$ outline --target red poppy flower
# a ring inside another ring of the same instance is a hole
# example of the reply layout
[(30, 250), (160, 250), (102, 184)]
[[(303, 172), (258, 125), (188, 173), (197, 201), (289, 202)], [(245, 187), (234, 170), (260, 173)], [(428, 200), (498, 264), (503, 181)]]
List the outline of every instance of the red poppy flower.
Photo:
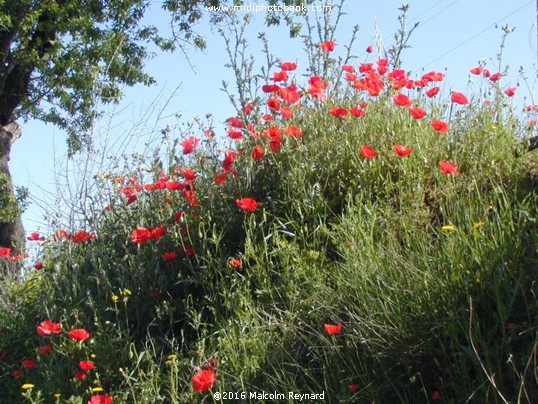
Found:
[(28, 369), (36, 367), (35, 366), (35, 361), (31, 359), (26, 359), (22, 361), (22, 365), (24, 368), (28, 368)]
[(45, 355), (49, 354), (53, 349), (53, 347), (49, 345), (45, 345), (47, 346), (43, 346), (39, 347), (38, 351), (40, 354)]
[(37, 328), (37, 333), (41, 336), (49, 335), (54, 334), (58, 334), (62, 332), (62, 328), (61, 324), (57, 323), (55, 323), (49, 320), (44, 320), (46, 321), (41, 322), (39, 326)]
[(197, 175), (195, 171), (191, 169), (184, 169), (183, 171), (183, 175), (186, 181), (193, 181), (196, 179)]
[(198, 201), (195, 193), (190, 190), (187, 190), (183, 192), (182, 195), (184, 197), (188, 200), (189, 204), (189, 206), (193, 207), (198, 206)]
[(90, 239), (95, 239), (95, 234), (93, 233), (87, 233), (86, 231), (82, 230), (77, 233), (77, 234), (73, 236), (73, 239), (74, 243), (80, 243)]
[(210, 369), (205, 369), (207, 370), (202, 370), (196, 373), (192, 378), (192, 383), (194, 390), (198, 392), (202, 392), (211, 388), (217, 379), (217, 375), (214, 371)]
[(451, 100), (453, 103), (457, 103), (463, 105), (465, 105), (469, 103), (469, 102), (466, 96), (462, 93), (453, 91), (451, 96)]
[(349, 81), (355, 85), (359, 77), (354, 73), (346, 73), (346, 80)]
[(509, 97), (513, 97), (515, 94), (517, 87), (510, 87), (506, 89), (505, 89), (504, 93)]
[(0, 257), (9, 258), (11, 254), (11, 248), (3, 247), (1, 248), (0, 249)]
[(299, 127), (295, 126), (286, 126), (288, 127), (284, 128), (284, 133), (289, 136), (294, 137), (302, 137), (303, 135), (303, 133)]
[(253, 110), (253, 106), (250, 104), (246, 104), (244, 108), (243, 108), (238, 112), (243, 112), (247, 115), (249, 115)]
[(362, 147), (361, 145), (361, 155), (366, 158), (373, 158), (377, 156), (378, 155), (371, 147), (363, 145)]
[(284, 71), (292, 71), (296, 69), (297, 68), (297, 64), (292, 62), (285, 62), (281, 64), (281, 69)]
[(282, 139), (280, 138), (274, 138), (273, 140), (272, 138), (269, 144), (269, 147), (271, 151), (271, 152), (275, 152), (275, 153), (279, 151), (281, 147), (282, 143)]
[[(127, 206), (133, 203), (137, 200), (137, 195), (130, 195), (127, 200), (126, 203)], [(82, 241), (77, 241), (80, 242)], [(76, 240), (75, 242), (77, 242)]]
[(102, 395), (95, 395), (91, 397), (87, 404), (112, 404), (112, 401), (111, 397), (106, 394)]
[(470, 69), (470, 73), (475, 74), (473, 75), (478, 75), (482, 74), (483, 70), (483, 67), (481, 66), (480, 66)]
[(281, 107), (280, 110), (281, 116), (286, 119), (289, 119), (293, 117), (293, 111), (288, 107)]
[(262, 91), (265, 93), (272, 93), (277, 91), (281, 88), (277, 85), (273, 84), (274, 85), (263, 85), (262, 87)]
[(156, 298), (161, 296), (164, 295), (164, 292), (158, 291), (152, 291), (148, 293), (149, 296), (153, 298)]
[(432, 395), (432, 399), (435, 400), (436, 400), (440, 399), (441, 395), (440, 395), (439, 391), (435, 390)]
[(406, 156), (410, 154), (413, 150), (410, 148), (406, 148), (405, 146), (401, 145), (395, 145), (394, 144), (393, 149), (398, 155), (402, 156)]
[(288, 79), (288, 75), (286, 71), (280, 71), (282, 72), (277, 72), (273, 73), (273, 78), (270, 79), (275, 82), (280, 81), (285, 81)]
[(373, 63), (361, 63), (359, 66), (359, 72), (362, 73), (368, 74), (369, 73), (374, 73), (374, 67)]
[(369, 45), (366, 49), (366, 52), (369, 53), (373, 53), (374, 49), (373, 45)]
[(415, 108), (410, 108), (409, 110), (413, 118), (414, 118), (419, 120), (423, 118), (428, 114), (424, 110), (418, 107), (413, 107)]
[(225, 157), (222, 164), (223, 164), (223, 168), (226, 170), (230, 169), (237, 155), (234, 151), (229, 150), (225, 150), (224, 153), (225, 153)]
[(250, 212), (254, 212), (257, 208), (259, 206), (259, 202), (258, 202), (251, 198), (244, 198), (240, 199), (236, 199), (236, 203), (238, 207), (245, 211)]
[(240, 259), (232, 258), (229, 261), (230, 266), (235, 267), (237, 268), (242, 266), (242, 263)]
[(431, 125), (434, 130), (438, 131), (443, 134), (446, 134), (448, 131), (448, 124), (443, 121), (437, 120), (435, 120), (431, 122)]
[(132, 242), (141, 244), (144, 243), (150, 239), (151, 239), (151, 230), (149, 230), (149, 228), (140, 227), (132, 231), (131, 236), (131, 240)]
[(444, 77), (444, 74), (441, 72), (436, 72), (432, 71), (423, 75), (422, 78), (424, 80), (436, 82), (440, 82), (443, 81)]
[(180, 142), (180, 144), (183, 148), (183, 154), (192, 154), (195, 148), (198, 144), (200, 140), (200, 139), (197, 138), (193, 136), (191, 136), (186, 139)]
[(351, 73), (355, 71), (355, 68), (353, 66), (349, 65), (343, 65), (342, 68), (342, 70), (347, 71), (345, 72)]
[(68, 334), (70, 338), (80, 342), (90, 338), (90, 334), (87, 330), (83, 329), (74, 329), (69, 332), (69, 334)]
[(262, 137), (274, 139), (282, 137), (281, 136), (282, 132), (280, 129), (280, 128), (273, 126), (269, 127), (262, 133)]
[(169, 261), (177, 258), (178, 257), (178, 253), (176, 252), (165, 252), (162, 257), (164, 261)]
[(86, 378), (87, 377), (85, 373), (78, 371), (77, 371), (74, 376), (76, 378), (79, 380), (84, 381)]
[(274, 98), (271, 98), (267, 100), (267, 104), (268, 108), (272, 111), (278, 111), (280, 108), (280, 102), (278, 99)]
[(254, 139), (258, 139), (259, 138), (259, 134), (258, 133), (255, 129), (255, 127), (253, 123), (250, 123), (248, 126), (248, 132)]
[(494, 74), (489, 77), (490, 81), (491, 81), (495, 82), (500, 80), (501, 76), (501, 72), (498, 72)]
[(34, 264), (34, 268), (37, 270), (41, 270), (43, 268), (43, 264), (42, 262), (38, 262)]
[(228, 128), (227, 130), (228, 136), (232, 139), (237, 140), (241, 140), (243, 139), (243, 135), (242, 132), (235, 130), (232, 128)]
[(27, 240), (32, 241), (44, 241), (45, 238), (42, 236), (40, 236), (38, 232), (34, 232), (30, 234), (31, 235), (27, 237)]
[(309, 80), (310, 87), (306, 90), (312, 97), (317, 98), (321, 101), (324, 102), (326, 101), (326, 94), (324, 90), (327, 86), (327, 83), (324, 81), (318, 76), (312, 76)]
[(256, 145), (253, 149), (251, 154), (252, 158), (256, 161), (260, 160), (264, 155), (265, 153), (263, 147), (260, 145)]
[(359, 390), (359, 385), (357, 384), (352, 384), (347, 386), (350, 391), (354, 392), (358, 390)]
[(18, 377), (21, 376), (22, 372), (22, 370), (15, 370), (10, 374), (14, 377)]
[(330, 112), (331, 115), (335, 117), (338, 117), (343, 118), (347, 115), (348, 111), (345, 108), (333, 107)]
[(335, 42), (331, 41), (326, 41), (319, 44), (320, 48), (326, 53), (330, 53), (331, 52), (335, 49), (336, 45)]
[(457, 170), (456, 168), (458, 164), (446, 162), (448, 161), (444, 160), (438, 163), (440, 167), (442, 172), (446, 174), (451, 174), (458, 175), (460, 174)]
[(14, 262), (21, 261), (25, 258), (20, 254), (19, 254), (11, 257), (10, 256), (10, 261)]
[(491, 72), (487, 69), (484, 69), (482, 73), (483, 77), (488, 78), (491, 76)]
[(64, 230), (59, 230), (54, 233), (54, 241), (58, 242), (59, 241), (63, 238), (63, 239), (70, 240), (71, 238), (70, 234)]
[(94, 362), (90, 361), (80, 361), (79, 364), (79, 368), (84, 371), (89, 371), (94, 369)]
[(159, 241), (164, 235), (166, 231), (166, 226), (163, 225), (156, 228), (148, 227), (146, 228), (140, 227), (132, 231), (131, 237), (131, 241), (138, 243), (145, 243), (146, 241), (153, 240)]
[(239, 129), (244, 128), (244, 123), (239, 119), (235, 117), (232, 117), (227, 120), (227, 123), (231, 126)]
[(261, 116), (261, 119), (265, 121), (273, 121), (274, 119), (275, 118), (271, 115), (269, 114), (265, 114)]
[(426, 95), (430, 98), (434, 97), (436, 95), (440, 92), (440, 87), (433, 87), (426, 91)]
[(410, 107), (412, 104), (411, 100), (404, 94), (400, 93), (392, 97), (395, 104), (399, 106)]
[(328, 324), (324, 324), (324, 328), (326, 332), (330, 335), (334, 335), (340, 333), (342, 329), (342, 325), (336, 325)]
[(227, 179), (227, 175), (225, 174), (216, 174), (214, 178), (214, 182), (219, 185), (225, 184)]
[(287, 88), (280, 88), (278, 91), (278, 95), (286, 102), (290, 104), (296, 103), (301, 97), (302, 95), (301, 93), (291, 89)]
[(350, 108), (349, 111), (353, 116), (358, 117), (362, 117), (366, 116), (366, 112), (360, 109), (360, 108), (355, 106), (355, 107)]

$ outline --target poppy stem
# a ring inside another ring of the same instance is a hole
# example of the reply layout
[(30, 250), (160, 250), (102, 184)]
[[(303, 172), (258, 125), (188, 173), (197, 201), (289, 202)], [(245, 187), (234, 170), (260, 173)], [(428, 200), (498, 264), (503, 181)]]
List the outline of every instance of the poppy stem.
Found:
[(448, 117), (447, 122), (450, 122), (451, 120), (452, 113), (454, 104), (455, 103), (451, 102), (450, 107), (449, 113)]

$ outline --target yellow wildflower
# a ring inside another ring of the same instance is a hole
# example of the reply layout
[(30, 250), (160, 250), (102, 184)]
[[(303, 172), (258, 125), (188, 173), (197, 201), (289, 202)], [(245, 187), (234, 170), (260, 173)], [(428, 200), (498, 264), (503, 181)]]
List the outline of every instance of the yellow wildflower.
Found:
[(32, 389), (34, 386), (34, 384), (26, 383), (21, 386), (21, 389), (25, 390)]
[(176, 354), (172, 354), (167, 357), (168, 360), (172, 360), (177, 358), (177, 355)]
[(452, 225), (444, 225), (446, 226), (442, 226), (442, 230), (445, 231), (452, 231), (456, 230), (456, 226)]
[(478, 229), (485, 225), (485, 223), (481, 221), (473, 224), (473, 229)]
[(115, 302), (120, 298), (116, 295), (112, 295), (112, 300)]
[(94, 387), (93, 389), (92, 387), (92, 392), (96, 393), (98, 392), (102, 392), (104, 391), (102, 387)]

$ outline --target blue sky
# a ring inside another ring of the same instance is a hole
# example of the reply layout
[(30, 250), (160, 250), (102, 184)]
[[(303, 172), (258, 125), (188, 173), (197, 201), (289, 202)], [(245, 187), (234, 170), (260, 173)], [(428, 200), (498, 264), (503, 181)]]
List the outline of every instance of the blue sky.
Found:
[[(468, 74), (482, 59), (493, 73), (497, 71), (502, 32), (500, 27), (505, 25), (516, 30), (507, 37), (503, 52), (502, 69), (508, 66), (508, 71), (501, 81), (501, 86), (519, 86), (513, 102), (521, 106), (535, 103), (537, 51), (536, 44), (536, 2), (532, 0), (409, 0), (408, 24), (421, 23), (410, 40), (411, 48), (403, 53), (403, 67), (416, 76), (432, 70), (446, 72), (446, 88), (470, 93), (477, 88), (477, 78)], [(174, 114), (181, 114), (186, 123), (196, 116), (204, 117), (206, 113), (214, 113), (217, 134), (223, 135), (223, 121), (236, 113), (221, 89), (223, 79), (233, 84), (232, 72), (224, 67), (227, 60), (223, 38), (207, 26), (199, 25), (196, 29), (206, 37), (208, 45), (206, 52), (192, 52), (189, 56), (192, 69), (182, 54), (159, 54), (147, 63), (147, 71), (157, 79), (157, 85), (147, 88), (141, 86), (126, 89), (123, 101), (96, 126), (100, 138), (121, 142), (126, 139), (125, 134), (138, 124), (147, 120), (148, 108), (160, 109), (173, 91), (177, 91), (162, 113), (166, 118), (156, 121), (156, 112), (152, 113), (149, 122), (136, 129), (138, 135), (130, 138), (132, 144), (137, 137), (142, 145), (158, 130), (169, 124), (177, 123)], [(65, 134), (58, 129), (38, 122), (23, 123), (23, 136), (13, 145), (10, 166), (15, 185), (28, 187), (35, 200), (23, 217), (27, 233), (45, 226), (43, 206), (54, 204), (56, 176), (72, 169), (65, 166)], [(386, 48), (393, 43), (393, 35), (398, 27), (398, 8), (403, 1), (383, 0), (375, 2), (349, 0), (344, 5), (345, 14), (334, 37), (338, 45), (334, 55), (344, 55), (343, 45), (349, 41), (352, 27), (358, 24), (360, 28), (354, 49), (360, 60), (376, 60), (377, 54), (367, 55), (365, 50), (368, 45), (376, 43), (376, 32), (380, 34)], [(256, 39), (259, 31), (267, 31), (272, 52), (283, 61), (295, 61), (299, 63), (298, 74), (302, 74), (307, 66), (302, 66), (303, 44), (299, 39), (289, 39), (285, 28), (267, 28), (263, 26), (264, 13), (257, 13), (248, 35), (251, 40), (249, 49), (256, 58), (261, 58), (262, 43)], [(148, 23), (163, 27), (167, 26), (166, 16), (157, 7), (148, 17)], [(522, 66), (528, 80), (523, 80), (519, 70)]]

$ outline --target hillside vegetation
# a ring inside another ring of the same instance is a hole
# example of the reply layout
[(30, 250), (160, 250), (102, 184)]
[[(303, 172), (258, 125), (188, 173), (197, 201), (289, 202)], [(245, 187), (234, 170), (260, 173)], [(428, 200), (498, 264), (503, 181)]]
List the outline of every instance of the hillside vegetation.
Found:
[[(95, 210), (82, 227), (49, 235), (33, 234), (31, 243), (40, 243), (42, 268), (26, 274), (23, 281), (4, 286), (0, 298), (0, 387), (2, 402), (121, 403), (219, 402), (212, 393), (234, 394), (232, 402), (274, 402), (268, 394), (285, 393), (284, 402), (294, 402), (288, 392), (303, 394), (306, 402), (318, 402), (321, 393), (327, 402), (534, 402), (538, 400), (537, 363), (538, 309), (536, 295), (538, 233), (536, 188), (528, 178), (529, 169), (536, 166), (536, 154), (526, 152), (523, 140), (538, 108), (531, 106), (524, 117), (511, 111), (512, 88), (482, 66), (473, 69), (472, 81), (481, 82), (481, 93), (466, 95), (464, 89), (448, 90), (440, 71), (412, 77), (382, 58), (340, 67), (331, 56), (335, 43), (328, 41), (316, 45), (322, 61), (330, 62), (324, 75), (302, 77), (302, 67), (290, 62), (275, 67), (262, 89), (264, 96), (245, 105), (227, 124), (224, 141), (206, 127), (164, 132), (162, 152), (124, 162), (123, 166), (98, 176), (99, 193), (93, 196)], [(9, 251), (3, 252), (6, 269), (12, 265)]]

